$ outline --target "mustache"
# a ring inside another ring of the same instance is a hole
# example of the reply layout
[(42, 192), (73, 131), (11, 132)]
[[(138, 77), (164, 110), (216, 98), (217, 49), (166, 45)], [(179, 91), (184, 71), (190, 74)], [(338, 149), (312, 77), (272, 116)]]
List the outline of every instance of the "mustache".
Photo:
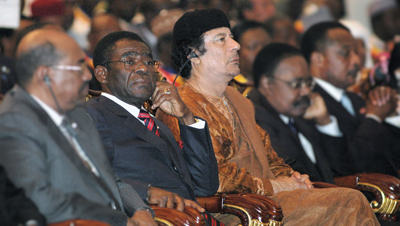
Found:
[(357, 74), (360, 70), (360, 66), (356, 64), (355, 63), (355, 67), (351, 70), (348, 72), (348, 74), (353, 75), (357, 75)]
[(305, 104), (309, 106), (310, 104), (310, 98), (307, 96), (303, 96), (302, 98), (294, 102), (293, 105), (295, 107), (297, 107), (301, 105), (305, 105)]

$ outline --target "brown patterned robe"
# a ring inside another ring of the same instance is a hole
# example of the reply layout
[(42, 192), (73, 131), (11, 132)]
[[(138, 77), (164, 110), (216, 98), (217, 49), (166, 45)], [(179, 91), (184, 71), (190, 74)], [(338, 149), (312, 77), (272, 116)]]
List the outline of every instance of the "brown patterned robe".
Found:
[[(276, 153), (271, 146), (268, 134), (255, 124), (254, 108), (249, 100), (245, 98), (233, 88), (228, 87), (223, 98), (208, 96), (197, 92), (187, 84), (178, 89), (182, 99), (195, 115), (207, 120), (213, 144), (214, 151), (218, 162), (220, 183), (219, 192), (237, 192), (256, 193), (269, 196), (281, 205), (284, 216), (284, 222), (286, 226), (295, 225), (379, 225), (366, 199), (359, 191), (345, 188), (321, 189), (300, 189), (282, 192), (275, 194), (269, 180), (281, 177), (289, 176), (294, 172)], [(166, 115), (161, 111), (157, 111), (157, 117), (169, 126), (177, 139), (179, 139), (179, 132), (178, 121), (174, 118)]]

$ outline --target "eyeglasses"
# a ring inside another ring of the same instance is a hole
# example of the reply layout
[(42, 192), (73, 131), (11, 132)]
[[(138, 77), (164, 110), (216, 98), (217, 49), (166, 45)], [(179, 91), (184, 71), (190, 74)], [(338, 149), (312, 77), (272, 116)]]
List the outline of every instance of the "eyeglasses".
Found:
[(273, 78), (286, 84), (293, 89), (298, 89), (307, 87), (308, 88), (311, 90), (315, 87), (315, 82), (312, 78), (312, 77), (305, 79), (303, 79), (295, 81), (288, 81), (275, 77), (273, 77)]
[(134, 59), (123, 60), (115, 61), (111, 61), (103, 63), (103, 67), (105, 64), (114, 63), (123, 63), (125, 69), (131, 71), (136, 67), (138, 62), (140, 61), (150, 70), (154, 71), (158, 70), (158, 69), (160, 62), (155, 60), (149, 60), (136, 58)]
[(50, 66), (51, 68), (59, 70), (74, 71), (79, 72), (81, 75), (85, 69), (88, 69), (88, 65), (86, 63), (82, 63), (80, 66), (76, 65), (56, 65)]

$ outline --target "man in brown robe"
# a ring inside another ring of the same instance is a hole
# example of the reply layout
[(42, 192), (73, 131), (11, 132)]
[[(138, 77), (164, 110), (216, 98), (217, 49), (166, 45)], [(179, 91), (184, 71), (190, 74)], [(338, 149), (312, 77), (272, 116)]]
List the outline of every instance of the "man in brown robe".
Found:
[[(254, 110), (251, 102), (233, 88), (226, 86), (232, 78), (240, 73), (238, 52), (240, 45), (232, 39), (229, 23), (225, 15), (220, 10), (212, 9), (189, 12), (182, 16), (175, 25), (173, 33), (174, 48), (173, 53), (173, 59), (180, 68), (189, 60), (182, 70), (182, 76), (188, 80), (179, 90), (179, 94), (188, 107), (196, 114), (208, 121), (215, 154), (218, 162), (220, 183), (219, 192), (237, 192), (256, 193), (262, 195), (269, 196), (281, 205), (284, 216), (284, 222), (286, 226), (295, 225), (379, 225), (365, 197), (358, 191), (345, 188), (323, 189), (313, 189), (308, 176), (294, 171), (279, 158), (271, 146), (268, 134), (256, 125)], [(158, 117), (168, 125), (177, 138), (179, 138), (179, 129), (177, 121), (159, 111)]]

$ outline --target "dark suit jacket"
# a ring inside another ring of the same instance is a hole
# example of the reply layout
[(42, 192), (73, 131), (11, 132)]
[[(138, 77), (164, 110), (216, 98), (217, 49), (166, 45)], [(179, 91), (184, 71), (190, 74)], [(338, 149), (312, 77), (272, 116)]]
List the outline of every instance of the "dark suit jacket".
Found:
[[(4, 166), (9, 177), (16, 186), (23, 188), (26, 194), (38, 207), (41, 213), (45, 215), (49, 223), (57, 222), (75, 218), (96, 220), (106, 222), (113, 225), (126, 225), (127, 217), (132, 216), (135, 210), (147, 207), (131, 186), (121, 183), (117, 184), (114, 174), (106, 156), (98, 133), (83, 108), (77, 108), (67, 113), (68, 117), (77, 123), (80, 132), (77, 137), (88, 156), (99, 171), (101, 183), (91, 171), (85, 167), (73, 148), (57, 126), (48, 115), (24, 89), (17, 86), (8, 93), (0, 108), (0, 164)], [(113, 196), (126, 213), (114, 210), (109, 206)]]
[(298, 137), (291, 131), (289, 126), (283, 122), (278, 113), (269, 103), (265, 97), (254, 88), (249, 94), (249, 98), (254, 104), (256, 112), (256, 121), (258, 125), (268, 132), (272, 143), (275, 147), (274, 148), (280, 157), (295, 170), (301, 173), (308, 174), (312, 181), (321, 181), (331, 183), (333, 183), (333, 175), (343, 173), (343, 169), (338, 169), (332, 168), (329, 159), (336, 158), (342, 158), (339, 153), (343, 148), (341, 144), (341, 138), (334, 137), (319, 133), (315, 126), (314, 122), (307, 120), (298, 117), (294, 118), (297, 130), (305, 136), (312, 145), (316, 159), (316, 164), (314, 164), (306, 154)]
[(176, 193), (184, 198), (195, 200), (195, 196), (207, 196), (215, 194), (219, 186), (217, 161), (216, 161), (207, 125), (205, 129), (197, 129), (186, 126), (181, 126), (183, 146), (183, 149), (180, 148), (169, 128), (162, 122), (154, 118), (156, 125), (159, 126), (160, 138), (146, 128), (141, 122), (118, 104), (104, 96), (98, 98), (89, 100), (86, 106), (86, 110), (93, 120), (99, 131), (105, 145), (107, 154), (117, 175), (134, 186), (142, 198), (146, 198), (147, 189), (149, 184), (153, 186), (167, 190)]
[(0, 166), (0, 225), (5, 226), (16, 226), (18, 222), (18, 224), (25, 224), (29, 220), (36, 220), (39, 226), (45, 226), (46, 222), (44, 216), (40, 214), (39, 210), (32, 201), (25, 196), (23, 190), (14, 186), (8, 178), (5, 171), (3, 167)]
[(397, 129), (390, 126), (384, 123), (378, 123), (375, 119), (366, 118), (360, 112), (361, 109), (365, 107), (365, 101), (354, 93), (346, 92), (346, 94), (352, 103), (356, 116), (354, 117), (338, 102), (330, 96), (327, 92), (317, 85), (314, 89), (314, 92), (320, 93), (325, 102), (329, 112), (337, 118), (340, 129), (344, 136), (343, 138), (346, 146), (348, 159), (353, 163), (355, 173), (356, 172), (370, 172), (381, 173), (399, 177), (395, 164), (394, 159), (399, 157), (400, 151), (398, 137), (395, 138), (390, 130), (396, 131)]

